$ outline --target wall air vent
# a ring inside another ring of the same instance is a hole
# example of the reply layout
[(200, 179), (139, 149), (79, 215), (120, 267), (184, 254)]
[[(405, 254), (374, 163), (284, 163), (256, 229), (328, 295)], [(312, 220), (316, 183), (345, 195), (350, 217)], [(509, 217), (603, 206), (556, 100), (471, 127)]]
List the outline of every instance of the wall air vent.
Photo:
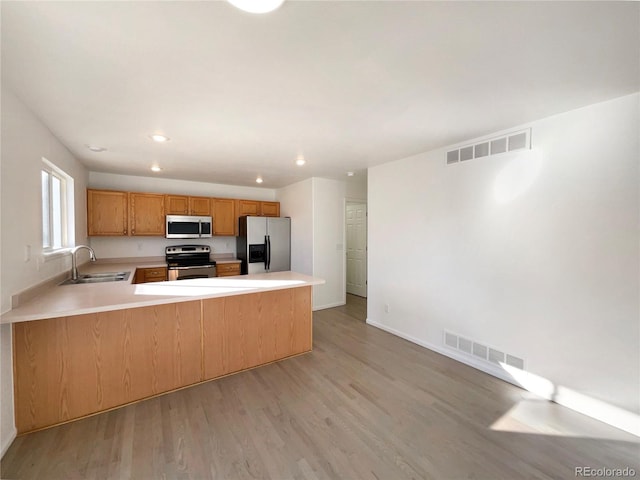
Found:
[(502, 135), (482, 140), (477, 143), (463, 145), (447, 151), (446, 156), (446, 164), (450, 165), (480, 158), (487, 157), (509, 152), (527, 149), (531, 149), (531, 129), (526, 129), (521, 131), (517, 131)]
[(498, 364), (503, 363), (524, 370), (524, 360), (518, 357), (505, 353), (501, 351), (466, 338), (444, 329), (444, 344), (451, 349), (457, 350), (490, 363)]

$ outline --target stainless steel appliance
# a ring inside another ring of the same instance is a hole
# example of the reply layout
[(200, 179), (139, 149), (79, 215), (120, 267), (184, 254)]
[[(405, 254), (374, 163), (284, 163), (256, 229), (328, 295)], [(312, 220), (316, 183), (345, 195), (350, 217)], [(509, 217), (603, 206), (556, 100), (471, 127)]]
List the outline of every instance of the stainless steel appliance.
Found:
[(182, 280), (186, 279), (216, 277), (216, 262), (210, 259), (210, 247), (206, 245), (177, 245), (165, 247), (165, 256), (168, 266), (168, 280)]
[(282, 271), (290, 271), (290, 217), (266, 217), (244, 216), (239, 218), (239, 235), (236, 239), (237, 247), (237, 257), (242, 261), (241, 268), (241, 274), (247, 274)]
[(195, 216), (173, 215), (166, 215), (166, 238), (201, 238), (212, 237), (213, 225), (213, 218), (209, 216)]

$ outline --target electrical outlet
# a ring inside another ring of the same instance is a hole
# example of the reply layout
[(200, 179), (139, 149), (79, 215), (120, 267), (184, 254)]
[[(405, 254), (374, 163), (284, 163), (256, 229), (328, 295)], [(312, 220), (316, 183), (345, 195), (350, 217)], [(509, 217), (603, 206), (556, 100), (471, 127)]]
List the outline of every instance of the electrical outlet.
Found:
[(384, 308), (385, 313), (389, 313), (389, 306), (390, 305), (386, 304), (385, 303)]
[(29, 262), (31, 259), (31, 245), (25, 245), (24, 254), (24, 262)]

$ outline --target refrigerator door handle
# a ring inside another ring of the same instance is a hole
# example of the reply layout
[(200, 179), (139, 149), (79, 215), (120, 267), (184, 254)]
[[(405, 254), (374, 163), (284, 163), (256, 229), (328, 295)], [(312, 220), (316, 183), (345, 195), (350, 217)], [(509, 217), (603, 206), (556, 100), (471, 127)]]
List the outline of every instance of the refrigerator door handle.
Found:
[(271, 258), (271, 248), (270, 235), (267, 235), (267, 270), (271, 269), (270, 268)]
[(268, 245), (268, 237), (266, 234), (264, 237), (264, 268), (266, 272), (268, 269), (268, 260), (269, 256)]

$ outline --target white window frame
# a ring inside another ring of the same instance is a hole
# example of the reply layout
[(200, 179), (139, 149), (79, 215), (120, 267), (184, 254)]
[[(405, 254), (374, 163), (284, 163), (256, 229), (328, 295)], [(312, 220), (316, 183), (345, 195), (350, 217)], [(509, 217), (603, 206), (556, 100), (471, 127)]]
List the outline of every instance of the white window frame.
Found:
[[(74, 179), (61, 169), (43, 157), (42, 159), (41, 178), (41, 202), (42, 208), (41, 212), (42, 216), (42, 253), (45, 259), (56, 257), (65, 253), (75, 244), (74, 190)], [(55, 225), (53, 220), (54, 218), (53, 205), (53, 190), (52, 186), (54, 178), (60, 181), (60, 215), (58, 228), (60, 229), (60, 245), (52, 245)], [(44, 189), (43, 174), (47, 174), (48, 187), (46, 193)], [(48, 205), (48, 215), (45, 217), (44, 209)], [(46, 203), (44, 197), (47, 192), (48, 196)]]

